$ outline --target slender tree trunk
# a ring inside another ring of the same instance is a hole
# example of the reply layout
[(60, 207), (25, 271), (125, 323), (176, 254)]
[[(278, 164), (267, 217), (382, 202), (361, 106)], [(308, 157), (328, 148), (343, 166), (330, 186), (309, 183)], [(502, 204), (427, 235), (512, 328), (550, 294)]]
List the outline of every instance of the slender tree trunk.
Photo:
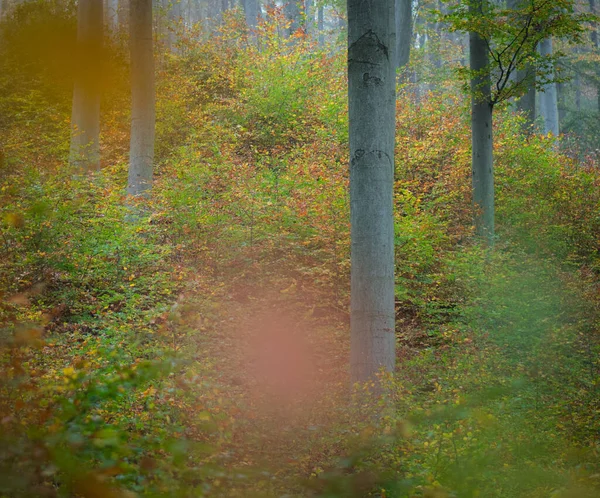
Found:
[(113, 34), (118, 32), (118, 0), (108, 0), (107, 2), (108, 6), (108, 10), (106, 14), (107, 18), (107, 25), (111, 33)]
[(313, 0), (305, 0), (304, 4), (305, 6), (304, 13), (305, 31), (308, 36), (312, 38), (314, 31), (314, 4)]
[(562, 124), (564, 124), (567, 110), (566, 104), (565, 85), (562, 83), (558, 83), (556, 84), (558, 103), (558, 111), (559, 129), (562, 129)]
[(396, 42), (396, 67), (402, 70), (409, 63), (410, 54), (410, 50), (412, 42), (412, 0), (395, 0), (395, 20)]
[(395, 365), (394, 255), (393, 191), (395, 118), (395, 67), (394, 0), (348, 0), (348, 67), (350, 166), (351, 238), (351, 378), (353, 382), (368, 381), (382, 368), (391, 372)]
[(130, 6), (130, 0), (117, 0), (118, 4), (117, 14), (118, 21), (118, 25), (119, 29), (126, 33), (129, 31)]
[(258, 15), (258, 0), (244, 0), (243, 6), (244, 6), (245, 17), (247, 25), (251, 30), (255, 29), (257, 25)]
[[(591, 36), (592, 44), (597, 54), (600, 48), (600, 42), (596, 22), (592, 24)], [(598, 67), (598, 64), (595, 64), (596, 79), (597, 81), (596, 85), (597, 91), (597, 107), (600, 112), (600, 67)], [(596, 9), (595, 0), (589, 0), (590, 10), (592, 14), (597, 14)]]
[[(526, 121), (528, 131), (532, 129), (536, 119), (536, 100), (535, 77), (535, 69), (531, 64), (527, 64), (523, 69), (517, 69), (515, 76), (517, 82), (526, 82), (526, 93), (518, 99), (516, 103), (516, 107), (518, 111), (524, 114)], [(523, 0), (507, 0), (507, 9), (516, 10), (523, 5)]]
[(317, 22), (318, 26), (318, 45), (322, 47), (323, 46), (325, 41), (324, 36), (324, 8), (321, 2), (320, 1), (318, 8), (318, 14), (317, 12), (318, 20)]
[(575, 73), (575, 103), (577, 111), (580, 112), (581, 110), (581, 98), (582, 94), (581, 89), (581, 78), (580, 74), (577, 70)]
[[(550, 133), (555, 136), (559, 136), (559, 125), (558, 106), (556, 85), (555, 81), (544, 85), (544, 90), (540, 97), (540, 113), (543, 118), (544, 124), (544, 131), (546, 134)], [(553, 52), (552, 43), (552, 38), (548, 37), (543, 40), (540, 44), (540, 54), (543, 56), (551, 56)], [(549, 76), (553, 77), (554, 73)]]
[(152, 27), (152, 0), (131, 0), (130, 37), (132, 105), (128, 194), (135, 196), (147, 194), (151, 188), (153, 175), (154, 140), (155, 134), (155, 100), (154, 69)]
[(286, 17), (290, 24), (286, 31), (286, 36), (292, 36), (300, 27), (300, 8), (298, 0), (289, 0), (285, 5), (284, 10)]
[(171, 0), (169, 3), (169, 12), (168, 10), (169, 25), (168, 30), (169, 28), (168, 44), (171, 51), (176, 52), (177, 43), (181, 20), (181, 0)]
[(530, 128), (535, 124), (536, 118), (536, 98), (535, 75), (534, 69), (531, 65), (527, 65), (525, 69), (517, 71), (517, 80), (522, 81), (528, 78), (527, 85), (527, 92), (517, 101), (517, 109), (524, 114), (528, 127)]
[[(476, 227), (476, 234), (486, 239), (489, 244), (493, 243), (494, 231), (494, 188), (493, 155), (492, 112), (488, 49), (485, 41), (476, 32), (470, 32), (470, 66), (473, 73), (471, 80), (471, 97), (472, 101), (471, 112), (472, 144), (472, 179), (475, 229)], [(482, 0), (478, 0), (479, 6), (471, 4), (470, 8), (480, 12)]]
[(103, 0), (79, 0), (77, 11), (78, 24), (77, 31), (77, 73), (74, 86), (71, 125), (70, 164), (80, 171), (98, 170), (100, 166), (99, 135), (100, 131), (100, 93), (101, 59), (103, 28)]

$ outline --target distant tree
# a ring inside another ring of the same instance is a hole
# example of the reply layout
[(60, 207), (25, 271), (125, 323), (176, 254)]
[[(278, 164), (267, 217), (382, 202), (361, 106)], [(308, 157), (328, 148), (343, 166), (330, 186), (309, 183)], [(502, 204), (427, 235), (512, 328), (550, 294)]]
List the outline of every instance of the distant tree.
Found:
[[(522, 96), (517, 101), (517, 110), (524, 114), (527, 125), (527, 130), (531, 130), (536, 120), (536, 96), (535, 67), (532, 62), (526, 60), (521, 67), (517, 67), (515, 76), (517, 82), (523, 82), (524, 87)], [(513, 10), (518, 10), (521, 5), (521, 0), (507, 0), (507, 8)]]
[(130, 152), (128, 184), (128, 194), (135, 196), (146, 194), (152, 186), (155, 130), (155, 84), (152, 29), (152, 0), (130, 0), (130, 42), (131, 64), (131, 90), (132, 98)]
[[(543, 120), (543, 127), (544, 133), (559, 136), (559, 130), (558, 96), (556, 82), (554, 76), (554, 64), (550, 62), (548, 68), (548, 80), (544, 85), (540, 97), (540, 114)], [(553, 46), (552, 37), (548, 37), (541, 41), (539, 49), (542, 56), (551, 60), (553, 53)]]
[[(491, 241), (494, 235), (494, 191), (492, 123), (493, 103), (492, 98), (488, 46), (485, 39), (478, 32), (473, 30), (469, 34), (471, 81), (471, 121), (472, 143), (472, 180), (473, 202), (475, 209), (475, 224), (477, 234)], [(474, 16), (484, 12), (484, 0), (473, 0), (470, 5), (470, 11)]]
[[(523, 94), (534, 77), (539, 88), (555, 80), (553, 66), (557, 53), (538, 53), (538, 47), (542, 41), (553, 36), (578, 40), (583, 30), (584, 16), (574, 13), (574, 0), (522, 0), (509, 4), (507, 9), (501, 2), (486, 0), (467, 0), (466, 4), (458, 4), (445, 18), (454, 29), (470, 32), (470, 74), (472, 103), (472, 162), (474, 217), (476, 233), (492, 243), (494, 235), (494, 213), (492, 113), (496, 104)], [(520, 70), (527, 69), (522, 78), (513, 75)]]
[(180, 25), (182, 21), (182, 9), (181, 0), (171, 0), (167, 3), (168, 13), (169, 27), (168, 42), (168, 46), (170, 50), (176, 52), (177, 43), (178, 39), (177, 37)]
[(323, 46), (325, 41), (324, 32), (324, 7), (322, 2), (319, 2), (318, 5), (317, 19), (318, 41), (319, 46)]
[(70, 164), (80, 171), (98, 170), (100, 166), (99, 136), (100, 132), (100, 101), (101, 59), (103, 28), (103, 0), (79, 0), (77, 10), (76, 72), (74, 85), (71, 124)]
[(258, 18), (259, 12), (259, 7), (258, 0), (243, 0), (243, 6), (245, 15), (246, 23), (250, 29), (255, 29), (257, 25)]
[(299, 0), (288, 0), (284, 5), (284, 12), (289, 24), (289, 26), (286, 31), (286, 36), (292, 36), (300, 28), (301, 24), (301, 6)]
[(394, 0), (348, 0), (348, 65), (351, 229), (351, 378), (353, 382), (368, 381), (381, 369), (393, 372), (395, 361), (394, 257), (393, 187), (394, 171), (395, 107), (395, 71)]
[[(592, 45), (594, 52), (598, 55), (600, 51), (600, 41), (598, 33), (597, 21), (593, 20), (591, 28), (591, 37)], [(596, 79), (597, 99), (597, 107), (600, 112), (600, 64), (595, 64), (595, 68), (594, 75)], [(589, 6), (591, 14), (598, 15), (596, 3), (596, 0), (589, 0)]]
[(105, 23), (111, 33), (116, 33), (118, 30), (118, 0), (105, 0), (104, 11), (105, 19)]
[(412, 0), (395, 0), (395, 14), (396, 48), (396, 67), (402, 69), (408, 64), (410, 56), (410, 50), (412, 43)]

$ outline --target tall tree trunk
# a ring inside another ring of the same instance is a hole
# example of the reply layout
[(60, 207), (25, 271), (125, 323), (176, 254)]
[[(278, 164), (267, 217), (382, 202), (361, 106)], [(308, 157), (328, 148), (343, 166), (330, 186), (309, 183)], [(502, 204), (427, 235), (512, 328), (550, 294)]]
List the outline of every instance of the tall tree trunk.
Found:
[(181, 20), (181, 0), (171, 0), (169, 3), (169, 9), (168, 13), (169, 25), (168, 46), (171, 51), (176, 52), (177, 43)]
[[(559, 128), (558, 105), (556, 85), (555, 82), (551, 82), (544, 85), (543, 92), (540, 97), (540, 113), (544, 122), (544, 131), (546, 134), (550, 133), (555, 136), (559, 136)], [(547, 37), (540, 44), (540, 54), (543, 56), (551, 56), (553, 52), (552, 43), (552, 37)], [(553, 69), (550, 77), (554, 78)]]
[(286, 31), (286, 36), (292, 36), (300, 27), (300, 8), (298, 0), (289, 0), (285, 5), (284, 9), (285, 15), (289, 22), (289, 26)]
[(152, 184), (155, 129), (155, 84), (152, 29), (152, 0), (130, 0), (131, 8), (130, 28), (131, 74), (132, 105), (131, 120), (130, 159), (129, 165), (128, 194), (135, 196), (147, 194)]
[(575, 71), (575, 103), (577, 111), (580, 112), (581, 110), (581, 99), (582, 95), (581, 86), (581, 77), (579, 71)]
[(305, 0), (304, 5), (305, 5), (304, 14), (305, 31), (308, 36), (312, 38), (314, 31), (314, 4), (313, 0)]
[(258, 15), (258, 0), (244, 0), (243, 4), (247, 26), (251, 29), (255, 29), (257, 25)]
[[(532, 64), (527, 64), (523, 69), (517, 69), (515, 76), (517, 82), (525, 82), (526, 88), (526, 92), (517, 100), (516, 107), (518, 111), (524, 114), (526, 121), (527, 129), (531, 131), (536, 119), (536, 99), (535, 76), (535, 69)], [(523, 6), (523, 0), (507, 0), (507, 9), (515, 10)]]
[(394, 0), (348, 0), (348, 76), (349, 108), (351, 234), (351, 378), (353, 382), (370, 380), (381, 368), (393, 372), (395, 364), (394, 256), (393, 190), (395, 119), (395, 67)]
[(107, 25), (111, 33), (113, 34), (118, 32), (118, 0), (107, 0), (107, 10), (106, 15), (107, 21)]
[(517, 101), (517, 109), (524, 114), (528, 127), (531, 128), (534, 124), (536, 120), (536, 98), (535, 75), (535, 70), (532, 65), (528, 65), (523, 69), (517, 70), (517, 80), (522, 81), (526, 80), (527, 89), (525, 94)]
[(412, 42), (412, 0), (395, 0), (396, 56), (396, 67), (402, 70), (409, 62), (410, 54), (410, 50)]
[[(598, 34), (598, 30), (596, 22), (592, 23), (591, 37), (592, 43), (595, 50), (598, 55), (600, 47), (600, 42)], [(600, 112), (600, 67), (598, 67), (598, 64), (595, 64), (596, 79), (597, 81), (596, 85), (597, 91), (597, 107)], [(595, 0), (589, 0), (589, 4), (591, 13), (595, 15), (597, 14), (596, 9)]]
[(318, 8), (318, 14), (317, 12), (318, 19), (317, 23), (318, 35), (318, 45), (322, 47), (325, 41), (324, 32), (324, 8), (322, 3), (320, 1)]
[(77, 72), (74, 86), (72, 108), (71, 125), (70, 164), (80, 171), (98, 170), (100, 166), (99, 135), (100, 131), (100, 90), (102, 38), (103, 34), (103, 0), (79, 0), (77, 11)]
[[(494, 184), (493, 161), (493, 146), (491, 90), (489, 68), (489, 56), (486, 42), (475, 32), (470, 32), (470, 67), (473, 74), (471, 78), (471, 96), (472, 102), (471, 111), (472, 147), (472, 179), (474, 215), (476, 234), (486, 239), (489, 244), (493, 243), (494, 231)], [(469, 6), (472, 11), (479, 12), (482, 7), (482, 0), (478, 0)]]
[(118, 4), (117, 14), (118, 21), (118, 25), (119, 29), (126, 33), (129, 31), (130, 7), (130, 0), (117, 0)]
[(556, 84), (558, 103), (558, 113), (559, 129), (562, 129), (562, 125), (565, 121), (567, 108), (566, 103), (566, 96), (565, 85), (562, 83), (558, 83)]

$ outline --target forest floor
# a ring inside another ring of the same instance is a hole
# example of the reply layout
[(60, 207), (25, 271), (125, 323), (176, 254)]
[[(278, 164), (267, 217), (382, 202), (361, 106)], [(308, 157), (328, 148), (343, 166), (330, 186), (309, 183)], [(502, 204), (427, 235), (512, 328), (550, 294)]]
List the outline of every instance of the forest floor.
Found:
[[(400, 332), (395, 421), (406, 422), (397, 470), (405, 474), (396, 485), (409, 487), (419, 469), (427, 472), (423, 477), (435, 487), (453, 489), (457, 496), (596, 496), (600, 485), (597, 441), (600, 419), (598, 345), (590, 343), (590, 311), (569, 276), (550, 263), (521, 253), (520, 257), (501, 255), (488, 262), (479, 281), (479, 294), (458, 322), (446, 327), (424, 347), (418, 344), (419, 331)], [(345, 406), (350, 406), (346, 387), (347, 327), (344, 322), (319, 325), (301, 295), (295, 302), (253, 288), (242, 302), (231, 300), (222, 304), (224, 325), (197, 339), (195, 357), (200, 365), (215, 365), (216, 381), (239, 409), (234, 434), (223, 453), (241, 477), (225, 486), (224, 495), (248, 495), (243, 467), (261, 469), (249, 488), (258, 496), (278, 496), (295, 489), (294, 495), (304, 496), (311, 487), (321, 492), (344, 474), (348, 449), (342, 439), (357, 438), (367, 447), (371, 436), (367, 426), (354, 426)], [(389, 451), (389, 441), (374, 453)], [(308, 488), (299, 487), (300, 479), (307, 479)], [(361, 497), (356, 481), (351, 485)]]
[[(378, 418), (373, 416), (373, 396), (348, 388), (348, 314), (293, 277), (252, 271), (232, 282), (226, 271), (221, 276), (202, 267), (189, 270), (175, 304), (150, 320), (142, 317), (133, 322), (109, 311), (91, 321), (74, 319), (47, 328), (44, 346), (19, 353), (22, 367), (44, 395), (32, 414), (63, 396), (70, 403), (83, 391), (77, 415), (62, 416), (67, 440), (84, 436), (107, 455), (99, 460), (102, 475), (124, 475), (123, 484), (148, 496), (323, 496), (594, 497), (600, 492), (600, 373), (597, 311), (578, 275), (550, 258), (521, 250), (515, 244), (501, 243), (492, 251), (481, 253), (466, 245), (457, 277), (471, 293), (449, 318), (420, 320), (398, 309), (398, 369)], [(163, 378), (149, 378), (137, 392), (121, 385), (143, 361), (169, 359), (176, 366)], [(92, 387), (116, 379), (115, 395), (101, 405)], [(144, 457), (132, 457), (131, 447), (147, 448), (146, 438), (155, 438), (157, 447)], [(80, 416), (96, 424), (88, 433), (72, 421)], [(165, 447), (165, 441), (186, 441), (180, 446)], [(175, 492), (173, 482), (185, 483), (183, 490)], [(122, 427), (122, 434), (98, 427)], [(129, 446), (120, 457), (114, 451)]]

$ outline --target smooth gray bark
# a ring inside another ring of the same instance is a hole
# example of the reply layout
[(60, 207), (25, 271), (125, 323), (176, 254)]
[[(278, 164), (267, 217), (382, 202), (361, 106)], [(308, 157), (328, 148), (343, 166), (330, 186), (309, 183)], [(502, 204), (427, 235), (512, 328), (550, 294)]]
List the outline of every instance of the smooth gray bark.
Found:
[[(600, 46), (600, 40), (598, 34), (597, 22), (593, 22), (591, 32), (591, 38), (594, 50), (598, 53)], [(597, 90), (597, 107), (600, 112), (600, 68), (598, 64), (595, 65), (595, 70), (597, 82), (596, 86)], [(589, 0), (590, 13), (597, 15), (596, 6), (595, 0)]]
[(393, 188), (394, 168), (395, 105), (395, 65), (394, 0), (348, 0), (348, 63), (351, 235), (351, 376), (353, 383), (371, 380), (379, 370), (393, 371), (395, 364), (394, 256)]
[(408, 64), (410, 56), (410, 51), (412, 40), (412, 0), (395, 0), (395, 20), (396, 42), (396, 67), (401, 69)]
[(79, 172), (98, 170), (100, 166), (99, 136), (100, 132), (100, 93), (101, 59), (103, 28), (103, 0), (79, 0), (77, 10), (77, 71), (74, 85), (71, 120), (70, 163)]
[(318, 42), (318, 45), (322, 47), (324, 44), (325, 39), (324, 34), (324, 8), (322, 4), (323, 3), (319, 3), (317, 15)]
[[(559, 136), (559, 123), (558, 104), (556, 84), (555, 82), (551, 82), (544, 85), (543, 90), (540, 96), (540, 114), (543, 118), (544, 130), (546, 134), (550, 133), (555, 136)], [(553, 52), (552, 43), (552, 37), (547, 37), (540, 44), (540, 54), (543, 56), (551, 56)], [(554, 78), (554, 73), (550, 74), (550, 78)]]
[(298, 0), (290, 0), (285, 4), (284, 9), (285, 15), (289, 22), (289, 26), (286, 31), (286, 36), (292, 36), (300, 27), (300, 6)]
[(527, 80), (525, 84), (527, 85), (525, 94), (521, 96), (517, 103), (517, 109), (525, 115), (526, 123), (529, 127), (533, 126), (536, 120), (536, 98), (535, 75), (535, 70), (531, 65), (527, 65), (525, 69), (517, 70), (517, 80), (522, 81)]
[[(491, 102), (491, 93), (489, 67), (489, 56), (486, 42), (476, 32), (470, 32), (469, 36), (470, 44), (470, 67), (473, 74), (471, 81), (471, 100), (472, 158), (472, 179), (474, 214), (476, 234), (486, 239), (489, 243), (493, 243), (494, 231), (494, 187), (492, 118), (493, 106)], [(471, 9), (478, 8), (472, 4)]]
[(118, 23), (119, 29), (126, 33), (129, 29), (130, 7), (130, 0), (118, 0), (118, 8), (117, 13)]
[(169, 5), (168, 17), (169, 21), (169, 25), (168, 46), (170, 50), (176, 52), (176, 48), (178, 39), (178, 35), (182, 18), (181, 0), (170, 0)]
[[(531, 64), (527, 64), (524, 68), (520, 69), (518, 68), (515, 75), (516, 81), (526, 85), (526, 91), (517, 101), (516, 107), (518, 111), (524, 114), (528, 129), (531, 129), (535, 122), (536, 118), (536, 100), (535, 77), (535, 69)], [(523, 6), (523, 0), (507, 0), (507, 8), (514, 10)]]
[(305, 28), (306, 34), (311, 38), (314, 34), (314, 4), (313, 0), (305, 0), (304, 5), (304, 18)]
[(131, 123), (130, 154), (128, 186), (128, 194), (134, 196), (146, 194), (152, 186), (155, 127), (155, 84), (152, 29), (152, 0), (130, 0), (130, 22), (131, 80), (132, 100)]
[(107, 0), (107, 11), (106, 13), (107, 25), (112, 34), (118, 32), (118, 0)]
[(243, 4), (247, 26), (251, 29), (255, 29), (257, 25), (258, 15), (258, 0), (244, 0)]
[(581, 76), (580, 74), (577, 70), (575, 73), (575, 104), (577, 111), (581, 111), (581, 99), (582, 95), (581, 86)]

